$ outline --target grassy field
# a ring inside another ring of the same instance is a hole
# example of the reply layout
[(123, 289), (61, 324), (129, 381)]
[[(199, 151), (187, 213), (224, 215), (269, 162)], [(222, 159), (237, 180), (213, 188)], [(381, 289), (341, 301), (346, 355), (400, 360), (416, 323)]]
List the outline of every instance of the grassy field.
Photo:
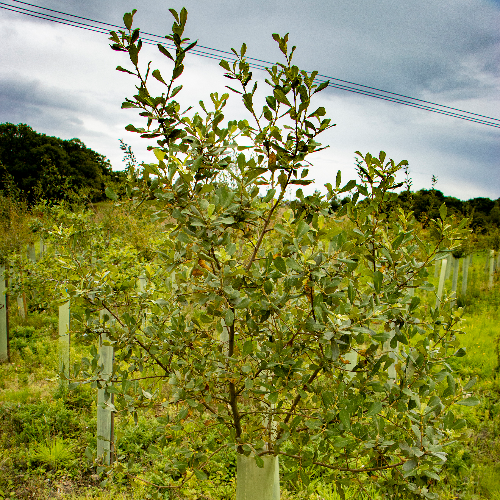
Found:
[[(66, 499), (93, 499), (172, 498), (218, 500), (234, 498), (235, 482), (235, 457), (230, 454), (213, 463), (209, 481), (188, 480), (181, 491), (163, 489), (155, 497), (153, 484), (164, 484), (169, 481), (162, 469), (161, 456), (153, 445), (159, 433), (153, 414), (145, 415), (136, 423), (129, 417), (116, 417), (116, 439), (117, 455), (131, 461), (128, 468), (120, 460), (114, 471), (114, 481), (107, 483), (105, 475), (99, 476), (92, 461), (96, 448), (96, 394), (87, 384), (69, 392), (61, 389), (57, 372), (57, 319), (53, 310), (31, 311), (26, 319), (20, 319), (13, 306), (10, 311), (11, 363), (0, 364), (0, 498), (35, 499), (55, 498)], [(461, 437), (448, 450), (448, 461), (442, 474), (443, 480), (435, 489), (441, 499), (500, 499), (500, 382), (497, 376), (500, 364), (500, 287), (497, 279), (493, 289), (487, 289), (484, 256), (478, 254), (470, 271), (468, 295), (458, 299), (464, 307), (462, 345), (468, 353), (464, 358), (454, 358), (453, 367), (464, 381), (476, 376), (475, 394), (481, 399), (481, 405), (474, 407), (457, 407), (455, 411), (466, 419), (468, 426)], [(318, 478), (302, 489), (292, 491), (290, 485), (284, 484), (282, 499), (336, 500), (341, 497)], [(363, 491), (356, 487), (347, 492), (347, 498), (366, 499), (382, 498), (369, 486)], [(89, 346), (75, 341), (71, 349), (71, 359), (78, 359), (88, 351)], [(430, 292), (425, 298), (430, 306), (434, 306), (435, 296)]]

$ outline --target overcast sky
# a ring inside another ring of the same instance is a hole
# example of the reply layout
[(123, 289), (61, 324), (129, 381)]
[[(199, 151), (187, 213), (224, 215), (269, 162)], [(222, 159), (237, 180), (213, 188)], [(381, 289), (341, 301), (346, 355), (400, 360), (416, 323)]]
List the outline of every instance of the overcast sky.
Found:
[[(500, 0), (486, 0), (292, 0), (189, 0), (179, 3), (145, 0), (40, 0), (39, 5), (121, 26), (123, 13), (138, 7), (134, 25), (147, 32), (164, 35), (170, 32), (172, 19), (168, 9), (186, 7), (189, 12), (186, 35), (202, 45), (225, 50), (247, 43), (249, 56), (274, 62), (281, 58), (271, 34), (289, 32), (292, 44), (297, 45), (295, 63), (305, 70), (317, 70), (322, 74), (450, 106), (500, 119)], [(0, 9), (0, 122), (26, 123), (39, 132), (67, 139), (78, 137), (89, 147), (109, 158), (115, 170), (124, 168), (118, 139), (122, 138), (142, 161), (153, 162), (153, 155), (145, 150), (148, 142), (123, 129), (127, 123), (143, 124), (133, 110), (120, 110), (121, 102), (134, 92), (134, 78), (114, 70), (118, 64), (126, 66), (128, 55), (112, 51), (104, 35), (32, 18)], [(464, 199), (482, 196), (495, 199), (500, 197), (500, 129), (474, 123), (335, 89), (326, 89), (318, 96), (317, 105), (323, 105), (337, 126), (321, 136), (321, 142), (331, 147), (314, 157), (311, 172), (319, 188), (326, 182), (332, 182), (338, 169), (342, 169), (344, 181), (354, 177), (354, 151), (376, 153), (382, 150), (397, 161), (408, 159), (414, 189), (430, 188), (432, 175), (438, 176), (437, 188), (449, 195)], [(227, 82), (217, 61), (191, 55), (186, 58), (186, 69), (181, 82), (185, 88), (178, 97), (183, 105), (195, 104), (201, 99), (208, 101), (210, 92), (224, 93)], [(154, 46), (147, 45), (141, 53), (143, 64), (152, 59), (152, 66), (168, 74), (169, 63)], [(227, 119), (248, 117), (234, 94), (225, 114)]]

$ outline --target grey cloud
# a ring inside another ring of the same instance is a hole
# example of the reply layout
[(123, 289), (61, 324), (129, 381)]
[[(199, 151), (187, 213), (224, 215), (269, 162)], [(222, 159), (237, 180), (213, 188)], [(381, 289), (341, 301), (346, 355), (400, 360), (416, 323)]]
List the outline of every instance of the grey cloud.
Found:
[[(247, 42), (249, 56), (274, 61), (281, 57), (271, 37), (272, 32), (290, 32), (291, 42), (297, 45), (296, 64), (307, 69), (317, 69), (324, 74), (493, 116), (500, 116), (498, 105), (500, 66), (500, 0), (423, 0), (419, 2), (388, 0), (338, 0), (334, 2), (330, 0), (214, 0), (210, 1), (186, 0), (177, 4), (145, 0), (139, 4), (136, 0), (44, 0), (45, 6), (120, 25), (123, 13), (137, 7), (136, 23), (142, 30), (165, 35), (173, 22), (167, 7), (186, 5), (189, 11), (187, 35), (199, 39), (199, 44), (226, 50)], [(499, 171), (498, 129), (471, 124), (456, 125), (457, 120), (409, 108), (335, 90), (323, 92), (336, 103), (342, 103), (340, 114), (334, 105), (327, 112), (339, 125), (339, 138), (332, 136), (332, 156), (338, 143), (349, 144), (349, 152), (373, 144), (410, 160), (414, 158), (415, 177), (422, 179), (422, 186), (430, 187), (430, 175), (434, 173), (440, 177), (439, 188), (448, 194), (446, 187), (457, 182), (456, 194), (466, 198), (468, 190), (459, 184), (474, 186), (475, 192), (500, 193), (500, 179), (490, 171)], [(78, 136), (91, 147), (120, 161), (121, 157), (116, 136), (125, 138), (139, 155), (144, 146), (121, 130), (119, 123), (129, 123), (119, 108), (122, 98), (102, 74), (96, 74), (96, 84), (88, 93), (62, 90), (71, 87), (71, 82), (61, 82), (60, 89), (43, 84), (43, 74), (34, 74), (31, 80), (13, 74), (0, 82), (0, 121), (25, 121), (39, 131), (67, 138)], [(89, 114), (100, 124), (101, 133), (93, 131), (86, 120)], [(106, 51), (106, 40), (102, 39), (102, 48)]]
[[(279, 51), (270, 37), (273, 32), (290, 32), (291, 41), (298, 46), (297, 63), (308, 69), (318, 69), (321, 73), (397, 92), (418, 94), (424, 91), (440, 94), (467, 97), (487, 90), (491, 85), (478, 78), (464, 76), (463, 65), (465, 60), (472, 58), (478, 62), (482, 76), (496, 77), (499, 73), (498, 54), (500, 50), (500, 10), (497, 3), (486, 0), (477, 1), (425, 0), (418, 2), (403, 2), (396, 0), (331, 1), (327, 0), (254, 0), (250, 3), (242, 0), (213, 0), (207, 3), (196, 0), (185, 0), (181, 5), (188, 7), (189, 15), (187, 33), (204, 45), (226, 50), (246, 42), (249, 46), (249, 55), (266, 60), (279, 58)], [(172, 22), (167, 3), (145, 0), (139, 5), (134, 1), (79, 1), (47, 0), (46, 6), (121, 25), (123, 12), (139, 7), (136, 17), (137, 23), (143, 30), (159, 34), (167, 33)]]
[(2, 113), (8, 114), (17, 112), (21, 106), (38, 108), (45, 107), (71, 111), (80, 111), (84, 104), (81, 100), (74, 96), (62, 95), (57, 89), (47, 87), (38, 80), (23, 80), (20, 75), (11, 75), (10, 77), (0, 79), (0, 99), (2, 103)]

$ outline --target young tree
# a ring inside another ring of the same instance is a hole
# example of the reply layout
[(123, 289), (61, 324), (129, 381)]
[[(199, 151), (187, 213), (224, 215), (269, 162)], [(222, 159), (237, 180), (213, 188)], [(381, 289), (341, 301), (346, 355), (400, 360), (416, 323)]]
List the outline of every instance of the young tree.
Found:
[[(288, 47), (288, 36), (273, 35), (285, 60), (267, 69), (268, 95), (261, 109), (255, 104), (257, 86), (245, 57), (246, 45), (234, 53), (237, 62), (220, 61), (250, 115), (250, 120), (224, 122), (223, 110), (230, 95), (211, 93), (211, 107), (200, 101), (201, 114), (188, 115), (173, 98), (183, 89), (177, 82), (183, 71), (185, 54), (196, 45), (183, 36), (188, 12), (171, 10), (174, 21), (168, 40), (176, 46), (175, 55), (159, 44), (159, 51), (174, 63), (170, 79), (165, 79), (158, 69), (142, 71), (139, 64), (140, 32), (132, 27), (135, 10), (124, 15), (125, 30), (111, 33), (112, 49), (128, 53), (132, 68), (116, 68), (137, 78), (136, 94), (121, 107), (138, 109), (147, 122), (145, 129), (128, 124), (127, 129), (157, 140), (155, 164), (143, 165), (143, 177), (150, 182), (129, 190), (125, 204), (136, 205), (153, 196), (159, 233), (156, 259), (145, 266), (149, 286), (142, 293), (118, 280), (129, 264), (110, 263), (98, 256), (96, 272), (81, 259), (65, 259), (68, 274), (64, 285), (71, 297), (82, 297), (95, 309), (103, 309), (115, 321), (106, 332), (116, 351), (112, 378), (100, 379), (98, 355), (83, 368), (88, 377), (115, 394), (115, 410), (136, 413), (140, 408), (154, 404), (162, 406), (165, 439), (178, 439), (178, 454), (171, 458), (171, 468), (183, 474), (190, 468), (200, 480), (206, 478), (204, 467), (216, 453), (228, 448), (237, 451), (237, 499), (279, 499), (278, 458), (288, 469), (286, 480), (308, 482), (311, 468), (323, 467), (326, 478), (339, 485), (357, 483), (361, 489), (368, 475), (384, 491), (397, 496), (409, 491), (432, 498), (429, 488), (447, 457), (443, 446), (464, 423), (449, 409), (454, 403), (475, 404), (475, 398), (463, 399), (463, 389), (446, 363), (447, 354), (464, 355), (457, 342), (459, 315), (445, 307), (427, 310), (413, 291), (429, 290), (427, 265), (450, 252), (465, 233), (463, 226), (453, 227), (442, 206), (441, 218), (432, 222), (439, 242), (432, 245), (418, 238), (417, 224), (411, 213), (387, 208), (395, 201), (396, 175), (406, 162), (395, 163), (382, 152), (377, 156), (359, 154), (360, 180), (342, 185), (340, 171), (333, 186), (327, 183), (328, 195), (304, 196), (300, 188), (296, 194), (299, 201), (289, 208), (283, 197), (289, 185), (308, 185), (309, 156), (323, 148), (316, 137), (332, 125), (323, 107), (313, 108), (314, 95), (328, 86), (292, 63), (295, 47)], [(330, 201), (342, 193), (352, 196), (332, 217), (329, 212)], [(150, 76), (166, 87), (161, 95), (154, 97), (150, 90)], [(195, 424), (197, 433), (174, 433)]]

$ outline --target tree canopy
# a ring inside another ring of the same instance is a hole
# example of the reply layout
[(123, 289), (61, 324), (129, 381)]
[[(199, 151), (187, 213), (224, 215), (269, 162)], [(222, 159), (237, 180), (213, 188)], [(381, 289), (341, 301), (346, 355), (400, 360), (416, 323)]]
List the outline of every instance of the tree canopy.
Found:
[(67, 198), (70, 192), (84, 190), (92, 201), (104, 200), (104, 185), (118, 176), (112, 172), (110, 162), (102, 155), (85, 146), (81, 140), (76, 138), (65, 140), (37, 132), (28, 125), (22, 124), (2, 123), (0, 129), (0, 190), (7, 191), (13, 187), (18, 189), (30, 204), (38, 198), (43, 198), (53, 201)]
[(454, 215), (459, 218), (466, 217), (470, 219), (470, 225), (474, 232), (481, 233), (496, 228), (500, 227), (500, 199), (494, 200), (483, 197), (479, 197), (463, 201), (451, 196), (444, 195), (442, 191), (434, 189), (422, 189), (415, 192), (407, 191), (400, 193), (396, 204), (414, 212), (415, 217), (426, 226), (428, 221), (439, 217), (439, 207), (445, 202), (450, 214)]

